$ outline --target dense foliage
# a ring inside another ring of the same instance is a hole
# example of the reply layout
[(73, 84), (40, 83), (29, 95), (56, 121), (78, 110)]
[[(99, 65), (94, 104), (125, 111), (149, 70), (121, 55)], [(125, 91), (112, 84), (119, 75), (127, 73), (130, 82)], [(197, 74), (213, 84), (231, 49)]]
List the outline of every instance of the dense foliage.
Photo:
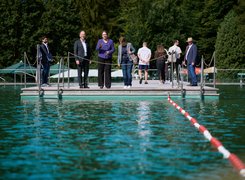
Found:
[(230, 11), (225, 17), (223, 22), (221, 24), (217, 36), (215, 48), (216, 48), (217, 66), (219, 68), (225, 68), (234, 69), (245, 68), (245, 56), (244, 52), (245, 42), (245, 13), (241, 11), (242, 7), (244, 10), (245, 6), (245, 3), (239, 7), (235, 9)]
[[(172, 39), (180, 39), (182, 51), (184, 51), (187, 37), (192, 36), (195, 40), (201, 53), (207, 60), (210, 59), (215, 49), (215, 42), (218, 55), (217, 56), (220, 67), (224, 67), (231, 62), (235, 62), (234, 69), (243, 63), (244, 31), (244, 19), (241, 18), (244, 13), (244, 8), (239, 8), (243, 1), (231, 0), (224, 0), (220, 1), (212, 0), (118, 0), (111, 1), (105, 0), (87, 0), (85, 1), (75, 0), (1, 0), (0, 5), (1, 17), (0, 26), (0, 68), (8, 66), (22, 59), (25, 51), (33, 65), (35, 63), (36, 51), (36, 46), (40, 41), (40, 36), (47, 35), (49, 38), (52, 51), (55, 56), (67, 56), (67, 52), (73, 52), (73, 43), (78, 38), (78, 34), (81, 29), (85, 30), (90, 43), (93, 49), (101, 35), (102, 30), (107, 30), (111, 39), (117, 44), (120, 35), (125, 35), (129, 41), (133, 43), (136, 48), (140, 47), (143, 41), (147, 41), (152, 51), (155, 51), (157, 44), (161, 43), (167, 48), (172, 45)], [(232, 53), (228, 55), (228, 51), (234, 50), (238, 46), (240, 55)], [(239, 34), (239, 44), (232, 38)], [(223, 42), (231, 43), (223, 47)], [(219, 29), (219, 34), (217, 39), (217, 32)], [(232, 30), (231, 26), (237, 27)], [(232, 32), (228, 31), (229, 28)]]

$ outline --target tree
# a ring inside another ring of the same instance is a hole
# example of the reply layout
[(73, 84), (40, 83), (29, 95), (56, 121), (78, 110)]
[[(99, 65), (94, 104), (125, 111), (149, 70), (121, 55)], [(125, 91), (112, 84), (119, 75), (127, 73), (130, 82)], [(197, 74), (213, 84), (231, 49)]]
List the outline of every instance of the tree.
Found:
[(50, 40), (50, 44), (52, 51), (52, 53), (56, 55), (57, 56), (57, 60), (59, 60), (60, 56), (67, 56), (67, 51), (73, 52), (73, 44), (76, 38), (78, 38), (80, 24), (79, 19), (80, 21), (79, 16), (78, 17), (79, 12), (76, 7), (75, 1), (71, 0), (67, 1), (59, 0), (54, 1), (50, 0), (45, 4), (45, 9), (40, 20), (40, 25), (36, 33), (37, 33), (39, 37), (46, 35), (48, 36)]
[[(216, 63), (218, 68), (231, 69), (237, 69), (244, 68), (245, 66), (244, 59), (245, 57), (244, 52), (245, 42), (244, 29), (244, 24), (241, 22), (239, 17), (237, 13), (233, 10), (231, 10), (227, 15), (224, 20), (221, 24), (219, 29), (215, 46), (216, 58)], [(244, 17), (244, 11), (243, 14), (241, 17)]]
[(121, 7), (119, 11), (120, 12), (119, 17), (121, 23), (121, 27), (122, 31), (121, 30), (120, 35), (125, 35), (128, 40), (128, 41), (132, 42), (135, 47), (138, 48), (141, 46), (143, 41), (149, 42), (151, 38), (150, 34), (151, 30), (147, 20), (151, 2), (146, 0), (138, 0), (140, 1), (134, 0), (128, 1), (126, 0), (122, 0), (120, 6)]
[(115, 40), (114, 41), (118, 39), (118, 34), (117, 34), (119, 27), (117, 12), (119, 7), (118, 5), (120, 1), (118, 0), (113, 1), (103, 0), (93, 0), (81, 1), (77, 0), (77, 4), (79, 11), (79, 17), (78, 15), (79, 20), (80, 28), (86, 31), (87, 33), (87, 38), (89, 39), (91, 47), (95, 48), (98, 38), (101, 38), (102, 31), (105, 30), (107, 31), (111, 39)]
[[(93, 59), (96, 59), (97, 53), (95, 50), (95, 45), (96, 47), (97, 42), (101, 37), (103, 29), (104, 30), (106, 30), (108, 34), (110, 39), (111, 39), (115, 42), (118, 42), (119, 35), (118, 33), (120, 30), (118, 15), (119, 4), (120, 0), (111, 1), (105, 0), (91, 0), (81, 1), (77, 0), (76, 3), (79, 10), (79, 14), (78, 15), (80, 28), (86, 31), (87, 38), (90, 44), (90, 47), (94, 50), (93, 54), (95, 58)], [(116, 57), (113, 56), (113, 64), (116, 64)], [(97, 64), (93, 64), (89, 67), (93, 67), (97, 66)], [(116, 54), (115, 52), (114, 55)]]
[[(239, 37), (244, 37), (244, 5), (244, 1), (234, 0), (224, 0), (220, 1), (210, 0), (146, 0), (117, 0), (113, 1), (103, 0), (88, 0), (84, 1), (76, 0), (21, 0), (1, 0), (0, 5), (1, 14), (0, 29), (0, 67), (4, 67), (13, 63), (22, 57), (24, 52), (27, 52), (32, 64), (36, 61), (36, 46), (41, 36), (46, 35), (50, 38), (50, 45), (53, 55), (58, 57), (62, 56), (66, 56), (68, 51), (73, 53), (73, 45), (78, 36), (80, 30), (85, 30), (91, 47), (94, 49), (98, 39), (101, 38), (101, 34), (102, 30), (107, 30), (110, 38), (116, 43), (121, 35), (124, 35), (137, 49), (142, 46), (143, 41), (147, 42), (152, 51), (156, 50), (156, 45), (161, 43), (167, 48), (172, 45), (172, 40), (179, 39), (182, 50), (185, 49), (187, 37), (192, 36), (197, 43), (198, 47), (205, 59), (209, 59), (213, 53), (217, 35), (218, 28), (226, 15), (232, 8), (237, 15), (238, 29)], [(235, 5), (239, 3), (239, 6)]]
[(20, 14), (21, 10), (21, 5), (19, 0), (10, 1), (6, 0), (2, 0), (1, 2), (0, 9), (1, 13), (0, 14), (0, 20), (1, 18), (0, 25), (0, 56), (0, 67), (5, 67), (10, 65), (14, 63), (18, 58), (19, 61), (20, 55), (21, 53), (19, 49), (20, 47), (20, 42), (19, 38), (21, 34), (20, 30), (20, 24), (21, 18)]
[(202, 8), (204, 8), (200, 12), (197, 18), (198, 18), (198, 22), (196, 24), (196, 30), (197, 28), (196, 36), (198, 37), (198, 41), (199, 49), (201, 49), (202, 53), (204, 56), (206, 60), (211, 60), (212, 55), (215, 49), (215, 40), (216, 42), (218, 28), (220, 24), (229, 11), (233, 8), (236, 3), (237, 3), (236, 0), (225, 0), (221, 1), (211, 0), (205, 0), (204, 2), (203, 0)]
[(37, 33), (40, 26), (40, 22), (44, 8), (43, 4), (41, 1), (37, 0), (26, 0), (21, 2), (21, 8), (20, 17), (21, 15), (20, 22), (20, 26), (18, 30), (20, 35), (19, 38), (20, 42), (19, 43), (19, 50), (21, 54), (22, 52), (21, 56), (23, 57), (23, 53), (26, 52), (28, 57), (29, 60), (30, 58), (31, 63), (34, 64), (36, 59), (36, 53), (37, 51), (36, 46), (39, 42), (39, 36)]
[(183, 11), (181, 10), (179, 2), (176, 0), (175, 1), (169, 0), (155, 0), (151, 5), (150, 11), (149, 14), (148, 22), (152, 30), (151, 36), (152, 42), (153, 40), (152, 48), (155, 49), (157, 45), (161, 43), (162, 44), (167, 48), (171, 46), (174, 39), (179, 39), (181, 43), (182, 42), (185, 41), (185, 37), (183, 37), (183, 33), (184, 25), (182, 17), (183, 19)]

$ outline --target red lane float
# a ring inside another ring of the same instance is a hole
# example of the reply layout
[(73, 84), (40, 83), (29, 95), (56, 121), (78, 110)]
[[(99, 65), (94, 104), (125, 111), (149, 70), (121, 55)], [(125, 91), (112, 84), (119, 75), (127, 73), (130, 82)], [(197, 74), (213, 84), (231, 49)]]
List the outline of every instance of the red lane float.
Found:
[(190, 116), (188, 112), (187, 112), (176, 103), (175, 102), (171, 100), (170, 96), (168, 96), (168, 100), (174, 107), (180, 111), (180, 113), (184, 115), (191, 123), (194, 126), (199, 130), (199, 132), (203, 134), (205, 138), (209, 140), (212, 145), (213, 146), (222, 154), (225, 159), (229, 159), (230, 162), (233, 166), (235, 168), (238, 170), (241, 176), (245, 177), (245, 166), (243, 162), (234, 154), (231, 153), (226, 149), (225, 148), (220, 141), (212, 136), (208, 130), (204, 126), (199, 124), (196, 119)]

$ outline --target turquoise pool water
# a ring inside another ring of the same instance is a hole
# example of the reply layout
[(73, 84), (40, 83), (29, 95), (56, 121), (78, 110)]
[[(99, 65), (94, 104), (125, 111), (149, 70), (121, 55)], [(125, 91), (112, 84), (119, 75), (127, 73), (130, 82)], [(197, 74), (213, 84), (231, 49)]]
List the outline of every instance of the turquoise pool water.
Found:
[[(0, 87), (0, 169), (1, 179), (172, 179), (223, 179), (242, 179), (227, 160), (223, 158), (197, 130), (172, 106), (168, 103), (167, 98), (151, 101), (115, 101), (66, 101), (52, 100), (20, 101), (20, 87)], [(208, 100), (190, 99), (182, 100), (178, 98), (174, 99), (180, 106), (184, 108), (203, 125), (209, 130), (214, 137), (218, 138), (229, 151), (235, 154), (245, 162), (245, 89), (237, 86), (220, 86), (220, 100)]]

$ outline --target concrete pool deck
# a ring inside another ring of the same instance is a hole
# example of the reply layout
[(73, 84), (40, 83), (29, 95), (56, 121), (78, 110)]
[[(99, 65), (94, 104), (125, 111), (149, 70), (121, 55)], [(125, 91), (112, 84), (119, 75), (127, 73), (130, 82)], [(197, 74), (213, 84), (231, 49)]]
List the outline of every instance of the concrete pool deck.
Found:
[(67, 83), (62, 87), (60, 83), (59, 89), (57, 84), (52, 84), (48, 87), (41, 87), (40, 92), (38, 86), (35, 86), (21, 89), (21, 99), (43, 98), (74, 99), (87, 99), (92, 98), (99, 99), (107, 97), (122, 98), (129, 97), (127, 98), (138, 97), (155, 97), (153, 98), (166, 97), (169, 93), (171, 96), (188, 97), (201, 97), (202, 94), (205, 97), (218, 97), (219, 95), (217, 92), (219, 89), (207, 86), (203, 86), (202, 91), (200, 86), (188, 86), (189, 83), (185, 82), (183, 84), (183, 88), (175, 82), (173, 88), (171, 83), (160, 84), (158, 80), (148, 80), (148, 84), (144, 84), (144, 80), (140, 85), (138, 80), (133, 80), (132, 87), (128, 89), (123, 89), (123, 83), (112, 83), (112, 87), (109, 89), (105, 88), (101, 89), (98, 87), (97, 83), (93, 83), (89, 84), (90, 89), (79, 88), (78, 83), (72, 83), (69, 88)]

